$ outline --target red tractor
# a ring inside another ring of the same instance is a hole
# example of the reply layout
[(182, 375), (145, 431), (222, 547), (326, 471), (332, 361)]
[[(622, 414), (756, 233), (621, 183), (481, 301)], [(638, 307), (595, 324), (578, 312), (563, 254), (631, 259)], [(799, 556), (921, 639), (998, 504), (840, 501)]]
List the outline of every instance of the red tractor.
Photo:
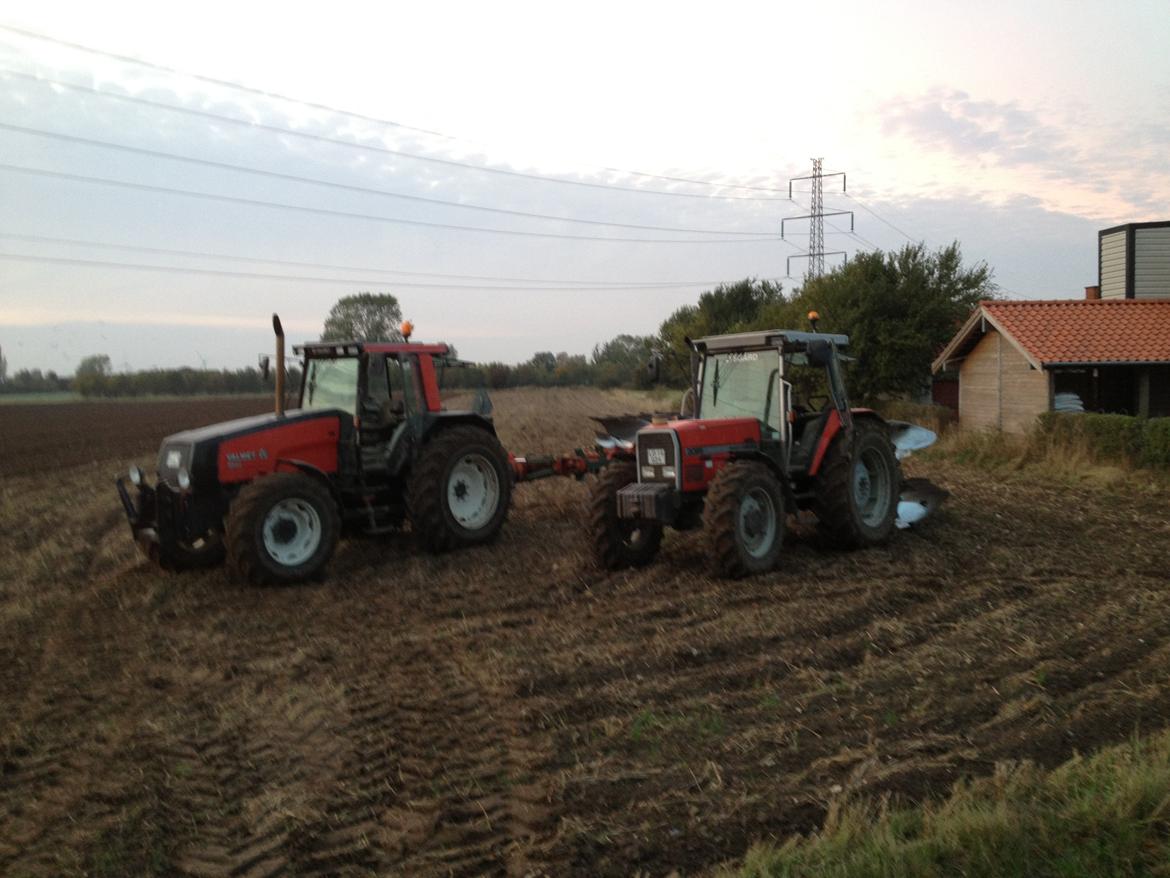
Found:
[(912, 496), (902, 496), (904, 485), (894, 441), (907, 451), (931, 443), (933, 433), (907, 424), (889, 424), (872, 410), (849, 407), (839, 351), (848, 345), (847, 335), (781, 330), (713, 336), (691, 341), (693, 417), (608, 425), (628, 457), (605, 468), (594, 486), (590, 503), (590, 528), (596, 559), (607, 570), (647, 564), (656, 556), (665, 526), (686, 530), (702, 526), (716, 574), (736, 577), (773, 569), (781, 550), (788, 514), (806, 509), (815, 513), (821, 532), (838, 546), (856, 547), (880, 544), (892, 535), (903, 499), (908, 521), (923, 517), (940, 497), (917, 479)]
[(448, 359), (447, 345), (409, 343), (403, 343), (319, 342), (293, 348), (305, 358), (298, 409), (283, 411), (283, 333), (274, 314), (277, 337), (277, 405), (274, 413), (204, 427), (166, 437), (158, 455), (158, 483), (149, 485), (140, 469), (132, 466), (129, 479), (138, 489), (133, 500), (122, 478), (116, 484), (136, 541), (150, 557), (169, 570), (211, 565), (225, 560), (239, 577), (249, 582), (290, 583), (311, 578), (323, 569), (333, 552), (343, 526), (374, 533), (395, 529), (409, 519), (413, 533), (426, 550), (440, 551), (487, 542), (497, 534), (508, 511), (514, 467), (496, 436), (486, 397), (479, 397), (474, 411), (446, 411), (440, 402), (436, 368)]

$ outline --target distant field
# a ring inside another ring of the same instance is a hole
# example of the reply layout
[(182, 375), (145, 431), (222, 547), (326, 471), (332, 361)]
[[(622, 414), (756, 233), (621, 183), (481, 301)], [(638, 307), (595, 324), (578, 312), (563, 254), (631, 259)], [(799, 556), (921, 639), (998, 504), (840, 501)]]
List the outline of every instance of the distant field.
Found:
[(113, 400), (82, 402), (6, 404), (0, 412), (0, 476), (50, 471), (122, 456), (128, 460), (158, 446), (164, 436), (181, 430), (268, 411), (273, 404), (268, 396), (223, 396), (219, 397), (173, 397), (160, 400)]
[[(932, 478), (953, 493), (938, 519), (867, 552), (821, 549), (807, 524), (795, 525), (776, 572), (737, 582), (711, 578), (702, 533), (669, 533), (655, 565), (611, 575), (593, 567), (585, 538), (587, 485), (560, 478), (517, 487), (508, 520), (494, 545), (442, 556), (419, 555), (408, 532), (343, 541), (324, 581), (294, 588), (252, 588), (230, 581), (222, 570), (166, 576), (136, 554), (109, 477), (127, 462), (153, 455), (162, 434), (234, 414), (226, 402), (29, 407), (20, 466), (1, 450), (0, 507), (0, 875), (574, 876), (703, 875), (743, 856), (752, 844), (817, 830), (845, 797), (894, 795), (913, 802), (946, 795), (956, 779), (997, 776), (997, 765), (1027, 759), (1046, 767), (1170, 724), (1170, 509), (1154, 490), (1111, 493), (986, 472), (942, 458), (909, 461), (910, 472)], [(656, 407), (645, 395), (574, 389), (493, 392), (499, 434), (511, 451), (556, 452), (591, 442), (590, 416)], [(13, 442), (7, 409), (0, 413), (0, 435)]]
[(60, 392), (5, 394), (0, 394), (0, 406), (59, 403), (80, 401), (82, 398), (80, 394), (68, 392)]

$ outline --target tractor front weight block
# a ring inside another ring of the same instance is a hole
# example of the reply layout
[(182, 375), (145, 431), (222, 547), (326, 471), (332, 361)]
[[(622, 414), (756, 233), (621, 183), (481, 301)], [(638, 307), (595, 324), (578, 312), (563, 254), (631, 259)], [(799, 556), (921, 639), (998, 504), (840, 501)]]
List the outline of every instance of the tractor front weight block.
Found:
[(679, 512), (679, 495), (673, 485), (664, 483), (632, 483), (620, 489), (616, 495), (618, 517), (624, 519), (636, 519), (657, 521), (668, 524), (674, 521)]

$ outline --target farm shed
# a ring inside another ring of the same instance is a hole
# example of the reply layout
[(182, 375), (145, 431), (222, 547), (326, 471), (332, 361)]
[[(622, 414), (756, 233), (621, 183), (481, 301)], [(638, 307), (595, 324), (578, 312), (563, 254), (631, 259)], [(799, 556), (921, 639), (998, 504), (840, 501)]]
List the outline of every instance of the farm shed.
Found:
[(965, 428), (1026, 432), (1039, 414), (1054, 409), (1110, 412), (1151, 417), (1170, 416), (1170, 299), (1117, 298), (1039, 301), (983, 301), (932, 365), (934, 374), (957, 368), (959, 379), (959, 423)]

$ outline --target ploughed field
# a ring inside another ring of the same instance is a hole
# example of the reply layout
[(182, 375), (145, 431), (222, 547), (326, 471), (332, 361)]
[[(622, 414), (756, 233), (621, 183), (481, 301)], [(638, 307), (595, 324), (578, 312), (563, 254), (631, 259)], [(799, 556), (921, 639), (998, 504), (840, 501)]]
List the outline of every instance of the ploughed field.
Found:
[[(639, 572), (604, 574), (592, 568), (584, 539), (584, 485), (558, 479), (517, 487), (509, 521), (494, 546), (438, 557), (416, 555), (406, 534), (343, 542), (324, 583), (264, 590), (228, 583), (222, 571), (167, 576), (138, 559), (110, 481), (131, 459), (149, 465), (160, 434), (240, 413), (209, 399), (172, 408), (134, 403), (159, 429), (147, 437), (122, 405), (91, 405), (75, 423), (93, 436), (123, 435), (77, 457), (49, 430), (53, 409), (0, 409), (3, 477), (0, 481), (0, 874), (402, 875), (706, 873), (743, 854), (749, 844), (815, 829), (841, 796), (896, 794), (913, 800), (946, 792), (954, 780), (1026, 758), (1046, 764), (1167, 725), (1170, 714), (1170, 511), (1157, 493), (1120, 494), (997, 477), (937, 460), (911, 461), (910, 469), (947, 487), (953, 496), (937, 520), (876, 550), (844, 554), (821, 549), (807, 529), (786, 548), (780, 571), (732, 583), (707, 577), (701, 534), (669, 534), (657, 564)], [(633, 394), (523, 390), (495, 394), (497, 423), (509, 450), (559, 452), (591, 441), (591, 415), (654, 407)], [(14, 436), (34, 436), (40, 453), (24, 452)]]

